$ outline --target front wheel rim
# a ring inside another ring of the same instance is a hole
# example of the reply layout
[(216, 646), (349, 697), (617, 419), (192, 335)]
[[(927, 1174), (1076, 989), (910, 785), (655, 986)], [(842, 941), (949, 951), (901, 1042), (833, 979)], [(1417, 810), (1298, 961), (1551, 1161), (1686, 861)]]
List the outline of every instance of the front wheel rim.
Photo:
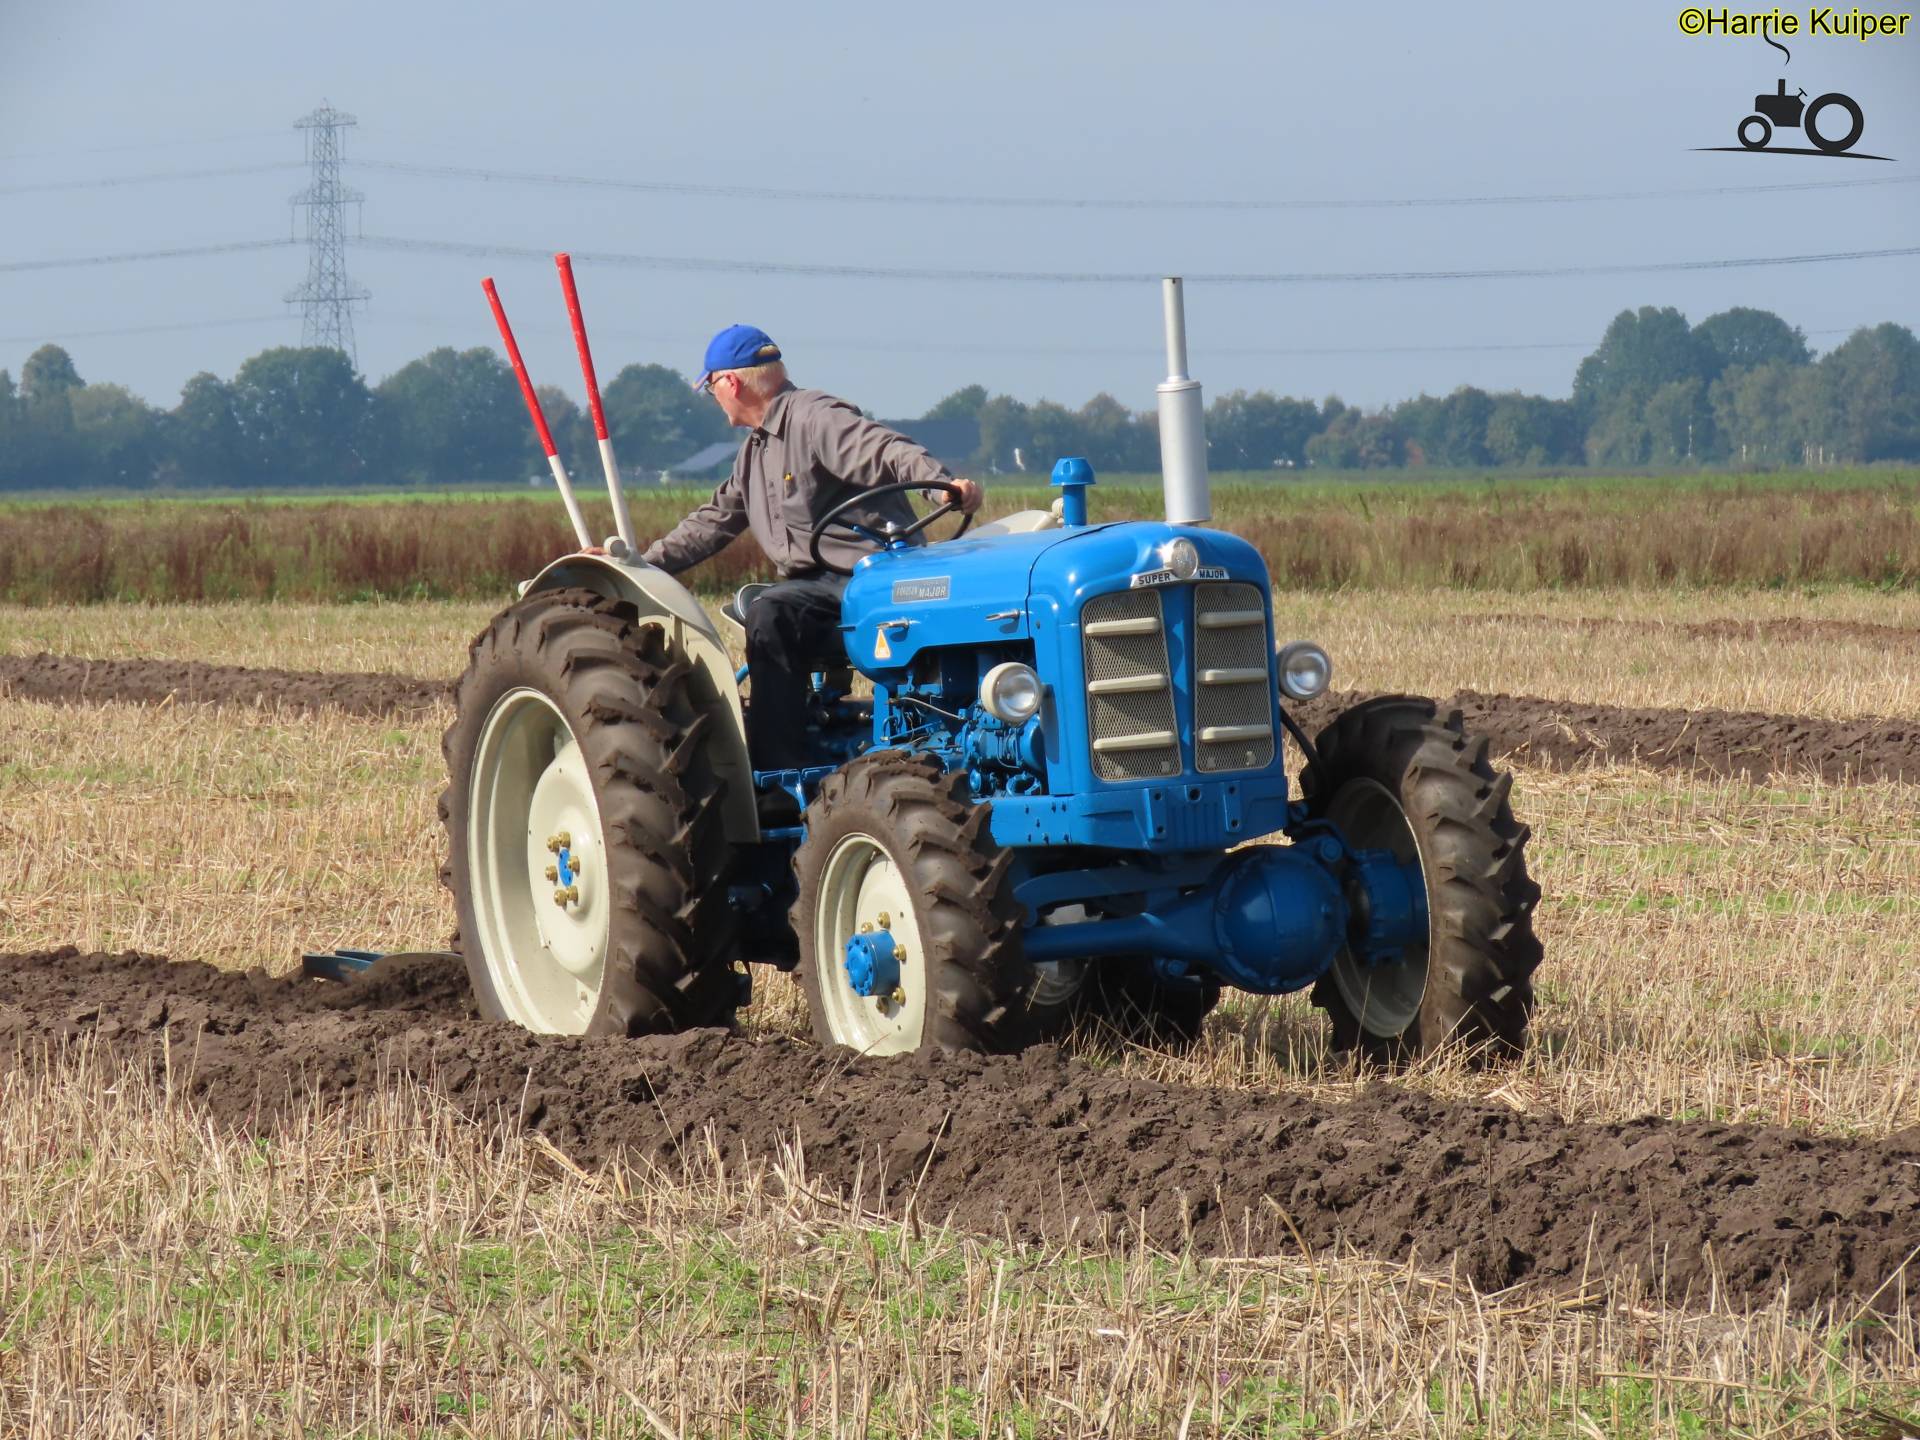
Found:
[[(892, 1055), (917, 1050), (923, 1042), (929, 1001), (926, 950), (909, 882), (883, 843), (868, 834), (852, 833), (839, 840), (829, 853), (819, 881), (814, 928), (814, 963), (822, 1018), (831, 1040), (869, 1055)], [(845, 963), (846, 945), (863, 927), (891, 932), (900, 969), (899, 998), (863, 996), (854, 991)]]
[[(1426, 993), (1431, 946), (1432, 906), (1428, 890), (1429, 930), (1427, 941), (1404, 947), (1399, 961), (1369, 964), (1343, 946), (1330, 971), (1340, 995), (1364, 1032), (1389, 1040), (1404, 1034), (1417, 1018)], [(1401, 864), (1419, 860), (1423, 886), (1428, 872), (1416, 835), (1396, 794), (1373, 779), (1356, 778), (1340, 787), (1326, 813), (1354, 850), (1389, 850)]]
[(497, 700), (484, 721), (469, 783), (467, 850), (469, 889), (482, 958), (493, 992), (507, 1018), (537, 1033), (584, 1034), (596, 1014), (604, 984), (612, 908), (600, 813), (589, 767), (570, 724), (548, 695), (522, 686)]

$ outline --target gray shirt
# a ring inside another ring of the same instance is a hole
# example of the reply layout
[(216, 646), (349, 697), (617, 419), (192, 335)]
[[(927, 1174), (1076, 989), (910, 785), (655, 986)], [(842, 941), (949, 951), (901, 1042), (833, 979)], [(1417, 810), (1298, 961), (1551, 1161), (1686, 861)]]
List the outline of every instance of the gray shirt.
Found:
[[(815, 573), (808, 546), (814, 521), (858, 490), (893, 483), (951, 481), (951, 473), (924, 449), (901, 434), (862, 416), (856, 407), (821, 390), (787, 388), (774, 397), (761, 424), (746, 438), (730, 475), (708, 501), (644, 551), (644, 560), (676, 574), (710, 557), (748, 528), (783, 577)], [(844, 518), (877, 528), (889, 521), (905, 526), (915, 517), (904, 493), (852, 508)], [(873, 549), (836, 527), (822, 540), (822, 557), (847, 568)]]

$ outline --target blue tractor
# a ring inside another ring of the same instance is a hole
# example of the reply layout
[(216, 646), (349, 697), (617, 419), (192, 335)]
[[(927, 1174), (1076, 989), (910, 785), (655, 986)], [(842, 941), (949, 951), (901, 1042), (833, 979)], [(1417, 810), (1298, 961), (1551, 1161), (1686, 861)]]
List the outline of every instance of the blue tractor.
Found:
[[(843, 595), (844, 656), (819, 656), (807, 736), (818, 762), (798, 771), (756, 771), (746, 750), (739, 682), (713, 622), (677, 581), (625, 555), (570, 555), (546, 569), (474, 642), (444, 747), (452, 779), (442, 800), (461, 946), (483, 1011), (547, 1033), (637, 1033), (725, 1022), (747, 995), (751, 963), (797, 968), (818, 1038), (876, 1055), (936, 1048), (1012, 1050), (1091, 1014), (1158, 1042), (1190, 1038), (1226, 986), (1264, 995), (1311, 989), (1339, 1047), (1394, 1061), (1457, 1043), (1497, 1056), (1522, 1046), (1539, 954), (1522, 826), (1482, 741), (1428, 701), (1394, 696), (1352, 706), (1309, 740), (1288, 709), (1327, 688), (1329, 657), (1309, 642), (1275, 646), (1268, 570), (1250, 543), (1209, 527), (1198, 385), (1186, 377), (1178, 282), (1168, 282), (1169, 379), (1159, 389), (1169, 520), (1102, 524), (1092, 512), (1093, 471), (1078, 458), (1055, 466), (1056, 503), (926, 544), (921, 535), (874, 534)], [(762, 829), (756, 795), (780, 788), (801, 803), (799, 823)], [(1306, 760), (1297, 793), (1285, 773), (1290, 743)], [(752, 587), (726, 610), (737, 623)]]

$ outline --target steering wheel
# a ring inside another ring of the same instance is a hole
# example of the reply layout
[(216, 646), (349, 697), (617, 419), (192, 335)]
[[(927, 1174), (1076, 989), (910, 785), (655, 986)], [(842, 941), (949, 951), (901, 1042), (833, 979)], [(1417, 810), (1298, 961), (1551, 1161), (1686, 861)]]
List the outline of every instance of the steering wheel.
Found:
[[(821, 552), (822, 542), (831, 534), (848, 535), (884, 549), (892, 542), (908, 540), (936, 521), (961, 509), (960, 486), (944, 481), (896, 483), (858, 490), (831, 509), (814, 523), (810, 536), (809, 554), (813, 564), (819, 568), (838, 575), (851, 575), (852, 570), (825, 560)], [(939, 491), (950, 497), (925, 516), (902, 528), (889, 523), (883, 531), (842, 517), (843, 513), (881, 497), (909, 491)], [(953, 539), (970, 528), (974, 518), (972, 514), (963, 514), (963, 522)]]

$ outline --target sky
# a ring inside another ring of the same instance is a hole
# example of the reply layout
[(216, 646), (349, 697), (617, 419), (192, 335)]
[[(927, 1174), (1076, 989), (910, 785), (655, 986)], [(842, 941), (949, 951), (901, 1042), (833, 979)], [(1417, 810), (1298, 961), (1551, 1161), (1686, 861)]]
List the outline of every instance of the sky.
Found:
[[(576, 261), (602, 380), (636, 360), (693, 371), (710, 333), (734, 321), (762, 325), (783, 345), (793, 374), (885, 416), (913, 417), (962, 384), (1077, 405), (1100, 390), (1145, 410), (1163, 373), (1157, 273), (1187, 273), (1191, 369), (1210, 394), (1253, 388), (1372, 406), (1468, 384), (1565, 396), (1578, 362), (1621, 308), (1675, 304), (1694, 320), (1736, 304), (1774, 309), (1829, 349), (1855, 327), (1893, 319), (1920, 330), (1920, 256), (1703, 271), (1377, 282), (1235, 283), (1209, 276), (1596, 267), (1920, 247), (1920, 24), (1900, 38), (1789, 37), (1790, 62), (1760, 39), (1682, 34), (1679, 3), (1307, 6), (1266, 3), (829, 4), (469, 3), (0, 0), (0, 367), (13, 369), (41, 342), (66, 344), (85, 380), (114, 380), (165, 406), (196, 371), (229, 376), (248, 355), (301, 337), (284, 297), (307, 273), (302, 246), (87, 266), (79, 258), (289, 237), (289, 197), (307, 183), (298, 119), (325, 101), (358, 117), (346, 140), (346, 180), (365, 194), (349, 236), (524, 249), (498, 257), (348, 244), (348, 272), (371, 296), (355, 318), (358, 364), (372, 382), (438, 345), (498, 345), (478, 281), (495, 276), (536, 381), (582, 392), (549, 251), (768, 265), (1140, 276), (1097, 283), (789, 273)], [(1862, 105), (1868, 160), (1714, 151), (1780, 77), (1813, 96), (1842, 90)], [(376, 163), (722, 188), (727, 194), (496, 181), (377, 168)], [(818, 193), (1030, 201), (994, 204), (820, 199)], [(1610, 198), (1495, 205), (1405, 202), (1572, 195)]]

